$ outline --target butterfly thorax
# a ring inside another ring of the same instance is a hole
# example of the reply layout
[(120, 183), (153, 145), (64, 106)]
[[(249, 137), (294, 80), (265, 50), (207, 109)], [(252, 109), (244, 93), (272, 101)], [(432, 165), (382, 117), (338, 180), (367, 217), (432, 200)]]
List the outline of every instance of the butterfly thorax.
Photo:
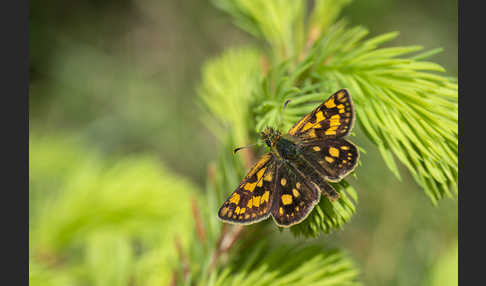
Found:
[(265, 142), (270, 148), (272, 153), (279, 159), (293, 159), (299, 154), (299, 150), (292, 137), (288, 135), (281, 135), (280, 131), (274, 129), (268, 126), (261, 134), (262, 138)]
[(300, 151), (298, 147), (289, 136), (283, 136), (279, 138), (279, 139), (276, 143), (273, 151), (278, 154), (278, 156), (284, 159), (290, 159), (290, 160), (294, 159), (299, 155)]

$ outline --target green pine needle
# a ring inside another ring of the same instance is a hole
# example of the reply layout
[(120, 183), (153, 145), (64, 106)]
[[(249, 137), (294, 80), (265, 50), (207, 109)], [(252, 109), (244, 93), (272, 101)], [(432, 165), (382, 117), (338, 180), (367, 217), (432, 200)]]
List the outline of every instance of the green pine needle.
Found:
[(244, 285), (255, 286), (278, 285), (360, 285), (357, 281), (359, 273), (354, 264), (343, 252), (336, 250), (326, 250), (319, 246), (312, 245), (303, 247), (299, 245), (280, 245), (277, 249), (269, 247), (267, 242), (257, 244), (253, 249), (246, 253), (244, 251), (238, 256), (232, 260), (228, 267), (222, 269), (218, 276), (213, 278), (214, 282), (207, 285)]
[(304, 43), (304, 16), (306, 12), (306, 8), (305, 1), (299, 1), (277, 0), (270, 1), (264, 0), (212, 0), (214, 5), (232, 15), (235, 24), (252, 35), (265, 41), (270, 45), (272, 50), (276, 52), (276, 60), (282, 60), (292, 56), (301, 48)]
[(220, 57), (205, 64), (202, 71), (202, 82), (198, 90), (198, 93), (204, 106), (208, 112), (204, 120), (216, 136), (223, 140), (225, 132), (230, 127), (239, 146), (248, 144), (249, 132), (252, 122), (249, 116), (249, 104), (254, 88), (261, 77), (260, 64), (261, 56), (258, 50), (251, 48), (241, 48), (239, 49), (231, 49), (227, 51)]

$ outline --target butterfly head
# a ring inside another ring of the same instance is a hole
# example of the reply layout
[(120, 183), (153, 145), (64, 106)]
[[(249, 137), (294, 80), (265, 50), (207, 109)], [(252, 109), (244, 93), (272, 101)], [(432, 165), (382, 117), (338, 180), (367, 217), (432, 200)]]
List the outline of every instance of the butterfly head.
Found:
[(276, 143), (279, 139), (281, 134), (279, 133), (281, 132), (270, 127), (267, 127), (266, 129), (261, 132), (261, 136), (265, 143), (270, 147), (275, 146)]

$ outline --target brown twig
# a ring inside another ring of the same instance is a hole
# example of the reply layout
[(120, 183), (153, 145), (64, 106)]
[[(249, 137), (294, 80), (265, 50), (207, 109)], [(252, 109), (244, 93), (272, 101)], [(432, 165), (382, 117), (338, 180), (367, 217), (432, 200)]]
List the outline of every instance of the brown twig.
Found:
[(202, 222), (201, 218), (196, 199), (193, 196), (192, 198), (192, 210), (195, 223), (196, 230), (197, 236), (201, 243), (204, 244), (205, 240), (205, 233), (204, 226)]
[[(179, 258), (182, 264), (183, 270), (183, 278), (184, 280), (188, 277), (189, 273), (189, 265), (187, 257), (184, 253), (182, 247), (180, 240), (177, 236), (174, 240), (175, 247), (179, 256)], [(173, 273), (171, 281), (169, 285), (173, 286), (177, 285), (177, 276), (178, 278), (177, 270), (174, 270)]]
[(35, 252), (34, 257), (40, 262), (48, 266), (49, 267), (57, 267), (62, 266), (66, 261), (67, 263), (67, 257), (61, 255), (51, 250), (47, 247), (39, 247)]
[(172, 278), (169, 284), (169, 286), (176, 286), (177, 284), (177, 270), (174, 270), (172, 276)]
[(226, 224), (223, 228), (222, 234), (218, 242), (216, 250), (213, 255), (212, 260), (210, 267), (209, 273), (211, 273), (215, 268), (220, 257), (224, 254), (229, 252), (243, 231), (245, 226), (239, 225), (232, 226), (231, 231), (225, 231)]
[[(216, 245), (216, 250), (213, 254), (209, 272), (210, 273), (215, 269), (218, 262), (220, 258), (223, 254), (229, 253), (237, 240), (241, 235), (245, 229), (243, 225), (231, 225), (231, 229), (229, 224), (223, 224), (222, 227), (221, 234)], [(254, 160), (255, 155), (252, 149), (246, 149), (242, 151), (244, 151), (243, 162), (246, 168), (246, 169), (250, 169), (252, 164)]]

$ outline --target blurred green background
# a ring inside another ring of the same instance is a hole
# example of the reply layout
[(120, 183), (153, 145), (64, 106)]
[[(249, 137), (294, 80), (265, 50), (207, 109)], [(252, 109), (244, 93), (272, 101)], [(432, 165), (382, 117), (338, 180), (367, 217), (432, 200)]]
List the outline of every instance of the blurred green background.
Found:
[[(30, 257), (30, 273), (32, 285), (131, 285), (126, 283), (149, 285), (166, 282), (170, 273), (168, 257), (176, 255), (165, 245), (173, 245), (171, 233), (178, 232), (185, 244), (184, 234), (191, 231), (190, 196), (204, 196), (208, 163), (217, 157), (219, 143), (200, 120), (196, 91), (202, 64), (227, 48), (257, 42), (231, 24), (231, 18), (205, 1), (188, 0), (182, 1), (125, 0), (121, 1), (55, 1), (30, 1)], [(317, 239), (324, 244), (347, 249), (362, 271), (361, 280), (368, 285), (457, 285), (457, 200), (443, 199), (436, 208), (402, 168), (403, 180), (399, 181), (389, 172), (375, 148), (364, 139), (356, 139), (368, 152), (362, 155), (358, 179), (352, 181), (359, 194), (358, 209), (351, 222), (341, 231)], [(446, 67), (449, 76), (457, 76), (457, 0), (440, 1), (356, 0), (341, 14), (354, 25), (363, 25), (369, 28), (372, 36), (391, 31), (401, 31), (395, 45), (421, 45), (428, 49), (441, 47), (445, 50), (431, 59)], [(294, 239), (289, 233), (284, 232), (281, 239)], [(150, 247), (149, 253), (137, 249)], [(148, 274), (146, 269), (158, 269)]]

